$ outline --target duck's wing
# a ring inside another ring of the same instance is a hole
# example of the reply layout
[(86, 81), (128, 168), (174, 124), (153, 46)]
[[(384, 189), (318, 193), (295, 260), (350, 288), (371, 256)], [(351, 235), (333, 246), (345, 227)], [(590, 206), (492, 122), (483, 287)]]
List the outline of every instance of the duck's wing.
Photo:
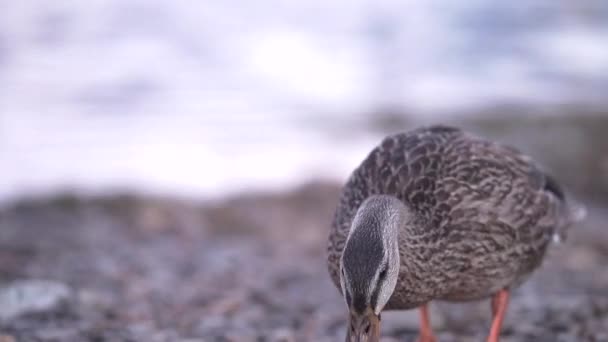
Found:
[[(525, 252), (529, 249), (541, 252), (550, 241), (565, 238), (568, 227), (578, 218), (560, 185), (537, 165), (531, 158), (514, 148), (467, 135), (455, 144), (444, 166), (449, 174), (442, 178), (438, 187), (449, 194), (447, 201), (451, 210), (449, 226), (468, 231), (466, 234), (470, 239), (472, 234), (487, 244), (481, 249), (497, 250), (519, 249)], [(458, 234), (451, 232), (452, 239), (457, 239)]]

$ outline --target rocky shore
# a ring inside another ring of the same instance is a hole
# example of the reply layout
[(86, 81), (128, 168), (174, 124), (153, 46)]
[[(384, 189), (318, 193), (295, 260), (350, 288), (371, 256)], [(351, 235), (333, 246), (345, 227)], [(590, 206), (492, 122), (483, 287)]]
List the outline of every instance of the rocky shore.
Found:
[[(183, 200), (126, 196), (83, 198), (67, 195), (35, 200), (25, 200), (4, 208), (1, 213), (0, 250), (0, 341), (340, 341), (345, 331), (345, 306), (327, 277), (324, 258), (327, 227), (339, 189), (339, 185), (317, 182), (284, 193), (247, 195), (211, 203), (195, 203)], [(568, 242), (553, 249), (543, 268), (526, 284), (515, 292), (504, 331), (504, 341), (608, 341), (608, 233), (603, 224), (608, 216), (605, 208), (592, 207), (587, 221), (573, 232)], [(489, 303), (434, 304), (433, 322), (441, 341), (481, 341), (489, 326)], [(384, 314), (383, 341), (415, 340), (417, 328), (416, 312), (396, 312)]]

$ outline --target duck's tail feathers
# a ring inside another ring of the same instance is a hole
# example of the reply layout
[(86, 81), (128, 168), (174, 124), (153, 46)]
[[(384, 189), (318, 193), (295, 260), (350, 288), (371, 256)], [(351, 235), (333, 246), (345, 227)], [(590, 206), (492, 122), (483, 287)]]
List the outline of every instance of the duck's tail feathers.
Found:
[(553, 234), (553, 243), (559, 243), (567, 239), (569, 228), (570, 230), (571, 226), (582, 221), (586, 218), (587, 214), (587, 208), (582, 204), (577, 202), (569, 201), (566, 203), (564, 203), (565, 207), (565, 212), (561, 215), (561, 219), (559, 219), (555, 227), (556, 228)]

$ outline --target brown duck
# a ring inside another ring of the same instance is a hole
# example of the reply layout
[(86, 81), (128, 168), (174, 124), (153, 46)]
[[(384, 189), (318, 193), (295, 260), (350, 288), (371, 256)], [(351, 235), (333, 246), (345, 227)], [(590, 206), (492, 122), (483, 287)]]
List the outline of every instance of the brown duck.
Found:
[(378, 341), (380, 334), (380, 315), (383, 310), (401, 310), (420, 308), (421, 317), (419, 342), (435, 341), (428, 315), (427, 305), (431, 300), (466, 301), (492, 297), (493, 318), (488, 341), (497, 342), (507, 306), (510, 290), (522, 284), (541, 263), (550, 242), (563, 239), (570, 224), (582, 216), (582, 209), (574, 210), (557, 183), (537, 166), (530, 158), (513, 148), (478, 138), (459, 129), (445, 126), (432, 126), (386, 137), (355, 170), (344, 187), (333, 221), (328, 243), (328, 265), (331, 278), (344, 297), (350, 313), (346, 341)]

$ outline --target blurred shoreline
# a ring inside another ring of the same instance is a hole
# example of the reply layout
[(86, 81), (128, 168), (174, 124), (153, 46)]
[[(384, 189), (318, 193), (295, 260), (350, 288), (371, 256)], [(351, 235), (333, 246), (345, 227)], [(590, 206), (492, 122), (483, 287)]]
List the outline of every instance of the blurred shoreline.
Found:
[[(574, 106), (545, 107), (514, 105), (497, 105), (466, 114), (458, 114), (441, 117), (433, 116), (425, 118), (399, 107), (379, 109), (364, 115), (340, 118), (313, 117), (296, 123), (301, 134), (296, 137), (280, 132), (280, 127), (264, 132), (269, 140), (265, 142), (253, 139), (251, 143), (227, 144), (220, 139), (213, 145), (188, 143), (170, 145), (162, 136), (158, 144), (159, 154), (147, 159), (122, 153), (109, 145), (109, 149), (114, 155), (105, 153), (96, 158), (95, 150), (83, 150), (79, 153), (92, 153), (87, 160), (79, 160), (77, 155), (70, 157), (61, 154), (44, 159), (42, 163), (11, 175), (21, 179), (17, 188), (9, 172), (0, 185), (0, 205), (10, 203), (24, 197), (51, 196), (56, 193), (71, 193), (85, 197), (90, 195), (107, 196), (116, 193), (129, 193), (153, 196), (168, 196), (193, 200), (210, 200), (264, 191), (284, 191), (312, 181), (344, 182), (352, 170), (385, 135), (408, 130), (424, 125), (440, 123), (454, 125), (484, 137), (516, 147), (533, 157), (577, 196), (603, 200), (608, 199), (608, 145), (604, 135), (608, 128), (608, 107)], [(70, 168), (82, 169), (81, 176), (68, 179), (60, 175)], [(111, 167), (124, 158), (125, 175), (121, 174), (122, 167)], [(63, 162), (67, 162), (63, 170), (54, 167)], [(214, 155), (205, 157), (210, 150)]]

